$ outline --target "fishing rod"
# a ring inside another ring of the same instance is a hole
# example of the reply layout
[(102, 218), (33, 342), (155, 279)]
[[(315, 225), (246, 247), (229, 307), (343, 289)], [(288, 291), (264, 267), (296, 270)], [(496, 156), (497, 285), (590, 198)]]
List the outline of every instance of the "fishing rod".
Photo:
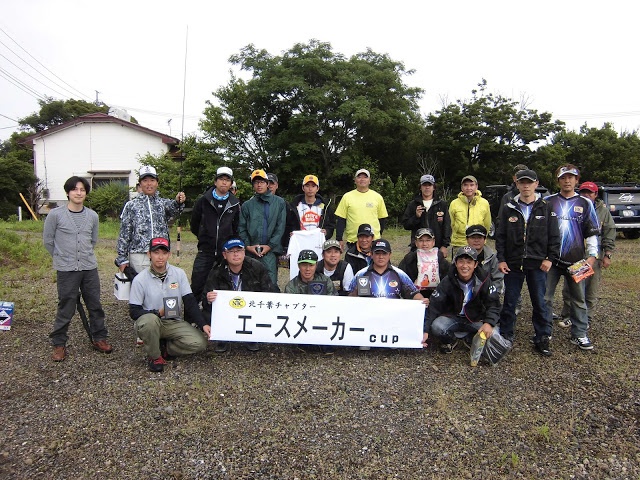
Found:
[[(185, 110), (186, 88), (187, 59), (188, 45), (188, 24), (186, 28), (185, 49), (184, 71), (183, 80), (183, 92), (182, 111), (181, 130), (180, 151), (181, 155), (179, 171), (179, 192), (182, 192), (182, 170), (184, 159), (183, 154), (184, 156), (184, 114)], [(181, 214), (180, 212), (177, 221), (177, 239), (176, 262), (178, 265), (180, 262), (181, 238), (181, 233), (182, 229), (180, 220)]]

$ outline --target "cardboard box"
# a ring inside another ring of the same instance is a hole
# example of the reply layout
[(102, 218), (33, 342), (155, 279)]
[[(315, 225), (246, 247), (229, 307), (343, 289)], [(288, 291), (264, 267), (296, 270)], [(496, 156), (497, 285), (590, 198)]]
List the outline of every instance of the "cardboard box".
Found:
[(14, 302), (10, 302), (0, 301), (0, 330), (10, 330), (11, 328), (14, 310)]
[(124, 300), (128, 301), (130, 293), (131, 283), (124, 273), (120, 272), (114, 275), (114, 296), (119, 300)]

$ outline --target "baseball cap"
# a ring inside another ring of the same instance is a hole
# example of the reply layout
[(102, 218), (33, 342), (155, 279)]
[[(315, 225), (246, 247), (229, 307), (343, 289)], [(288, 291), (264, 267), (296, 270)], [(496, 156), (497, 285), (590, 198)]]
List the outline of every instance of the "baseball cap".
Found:
[(158, 177), (156, 169), (151, 166), (145, 165), (140, 168), (139, 173), (139, 180), (141, 180), (145, 177), (150, 176), (157, 179)]
[(233, 238), (226, 241), (223, 246), (223, 251), (227, 251), (233, 248), (239, 247), (243, 249), (245, 248), (245, 244), (244, 243), (241, 239), (237, 238)]
[(297, 263), (305, 263), (316, 264), (318, 260), (318, 256), (315, 251), (307, 249), (300, 251)]
[(269, 180), (265, 171), (261, 169), (257, 169), (252, 172), (250, 178), (253, 183), (253, 179), (260, 178), (264, 180), (267, 181)]
[(416, 238), (419, 238), (425, 235), (426, 235), (432, 238), (435, 238), (434, 231), (430, 228), (421, 228), (417, 230), (416, 234)]
[(475, 249), (467, 245), (468, 246), (464, 246), (457, 249), (454, 258), (454, 262), (460, 257), (465, 256), (469, 256), (472, 260), (477, 261), (477, 253)]
[(150, 242), (150, 246), (149, 250), (151, 251), (155, 251), (162, 248), (163, 249), (170, 251), (170, 244), (169, 240), (163, 237), (153, 237)]
[(461, 179), (461, 184), (465, 182), (466, 181), (471, 181), (477, 184), (478, 183), (476, 177), (472, 175), (467, 175)]
[(274, 183), (278, 183), (278, 178), (276, 174), (272, 173), (268, 173), (267, 176), (268, 181)]
[(515, 174), (516, 180), (528, 179), (534, 182), (538, 180), (537, 174), (535, 171), (528, 169), (524, 169), (519, 171)]
[(581, 175), (580, 174), (578, 169), (574, 167), (573, 168), (569, 167), (562, 167), (558, 170), (557, 177), (558, 178), (566, 174), (571, 174), (577, 176)]
[(487, 236), (487, 229), (482, 225), (477, 224), (479, 225), (472, 225), (467, 228), (465, 234), (466, 232), (466, 237), (468, 237), (476, 235), (480, 235), (486, 238)]
[(370, 178), (370, 172), (366, 169), (363, 168), (356, 171), (355, 176), (356, 177), (361, 174), (363, 173), (367, 175), (366, 176)]
[(514, 167), (513, 172), (514, 175), (521, 170), (529, 170), (529, 169), (526, 165), (522, 164), (519, 164)]
[(223, 176), (227, 176), (231, 179), (233, 179), (233, 174), (232, 170), (228, 167), (223, 166), (217, 169), (216, 176), (215, 175), (216, 181), (219, 177)]
[(317, 176), (310, 174), (308, 175), (306, 175), (303, 180), (302, 183), (303, 186), (309, 182), (311, 182), (315, 183), (316, 186), (319, 186), (319, 181)]
[(589, 191), (593, 193), (598, 193), (598, 186), (593, 182), (583, 182), (579, 187), (579, 191), (585, 190)]
[(386, 240), (381, 238), (375, 241), (372, 247), (372, 252), (379, 251), (383, 251), (389, 253), (391, 253), (391, 247), (390, 243)]
[(339, 241), (332, 239), (328, 240), (326, 240), (323, 244), (323, 251), (325, 251), (331, 248), (336, 248), (342, 251)]
[(422, 175), (420, 179), (420, 183), (421, 185), (427, 183), (434, 184), (436, 183), (435, 180), (434, 176), (429, 174), (424, 174), (426, 175)]
[(358, 229), (357, 236), (363, 235), (374, 236), (374, 233), (372, 228), (371, 225), (367, 224), (361, 224)]

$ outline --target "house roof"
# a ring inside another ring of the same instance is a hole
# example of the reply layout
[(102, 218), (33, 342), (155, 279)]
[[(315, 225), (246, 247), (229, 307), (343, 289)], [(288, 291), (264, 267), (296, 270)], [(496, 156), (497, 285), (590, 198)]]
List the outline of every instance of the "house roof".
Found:
[(163, 143), (174, 146), (178, 145), (180, 141), (176, 138), (124, 120), (100, 112), (96, 112), (75, 118), (69, 121), (25, 137), (21, 142), (26, 145), (31, 145), (35, 139), (50, 135), (62, 130), (86, 123), (112, 123), (121, 125), (125, 127), (140, 131), (160, 138)]

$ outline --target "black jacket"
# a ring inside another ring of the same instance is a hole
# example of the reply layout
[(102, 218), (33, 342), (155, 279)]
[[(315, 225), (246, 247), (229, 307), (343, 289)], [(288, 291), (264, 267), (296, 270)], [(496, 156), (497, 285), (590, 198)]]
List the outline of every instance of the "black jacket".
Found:
[(543, 260), (548, 259), (555, 265), (560, 254), (560, 238), (557, 218), (551, 216), (551, 206), (539, 196), (534, 202), (528, 223), (525, 223), (522, 211), (518, 203), (519, 194), (504, 206), (495, 237), (498, 262), (506, 262), (510, 269), (518, 270), (523, 267), (529, 269), (539, 267)]
[(416, 208), (423, 205), (422, 195), (418, 194), (408, 205), (405, 210), (402, 220), (402, 224), (406, 230), (411, 230), (411, 242), (412, 250), (415, 250), (415, 234), (419, 228), (430, 228), (434, 231), (435, 237), (435, 246), (439, 248), (444, 246), (449, 247), (451, 238), (451, 220), (449, 214), (449, 206), (444, 200), (434, 199), (430, 209), (422, 214), (419, 219), (416, 215)]
[(349, 248), (348, 248), (344, 259), (352, 268), (354, 277), (358, 271), (369, 266), (370, 262), (367, 260), (370, 258), (361, 253), (358, 249), (356, 243)]
[[(344, 290), (350, 286), (348, 285), (344, 285), (344, 276), (346, 269), (349, 265), (345, 260), (340, 260), (333, 274), (329, 277), (333, 283), (335, 289), (338, 295), (343, 296), (347, 296), (351, 292)], [(316, 273), (324, 274), (324, 260), (320, 260), (316, 265)]]
[[(472, 277), (474, 282), (472, 297), (465, 307), (465, 317), (472, 323), (480, 321), (495, 326), (498, 322), (501, 308), (499, 294), (496, 288), (492, 286), (490, 277), (477, 267)], [(464, 293), (458, 282), (457, 268), (453, 264), (448, 274), (441, 282), (431, 296), (427, 315), (425, 319), (424, 331), (430, 334), (432, 322), (438, 317), (444, 315), (457, 316), (462, 309)]]
[(213, 198), (212, 193), (215, 187), (210, 187), (196, 202), (192, 212), (190, 228), (191, 232), (198, 238), (198, 250), (213, 253), (220, 257), (224, 243), (230, 238), (238, 235), (238, 230), (240, 210), (240, 202), (233, 194), (229, 193), (229, 197), (223, 201), (217, 201)]
[[(273, 285), (268, 272), (262, 263), (255, 259), (246, 256), (243, 263), (242, 269), (240, 274), (242, 283), (241, 291), (264, 292), (271, 292), (278, 293), (278, 289)], [(202, 297), (203, 315), (209, 320), (211, 316), (211, 306), (206, 299), (206, 293), (215, 290), (225, 290), (230, 291), (234, 290), (232, 281), (227, 262), (224, 259), (219, 266), (212, 269), (207, 279)]]

